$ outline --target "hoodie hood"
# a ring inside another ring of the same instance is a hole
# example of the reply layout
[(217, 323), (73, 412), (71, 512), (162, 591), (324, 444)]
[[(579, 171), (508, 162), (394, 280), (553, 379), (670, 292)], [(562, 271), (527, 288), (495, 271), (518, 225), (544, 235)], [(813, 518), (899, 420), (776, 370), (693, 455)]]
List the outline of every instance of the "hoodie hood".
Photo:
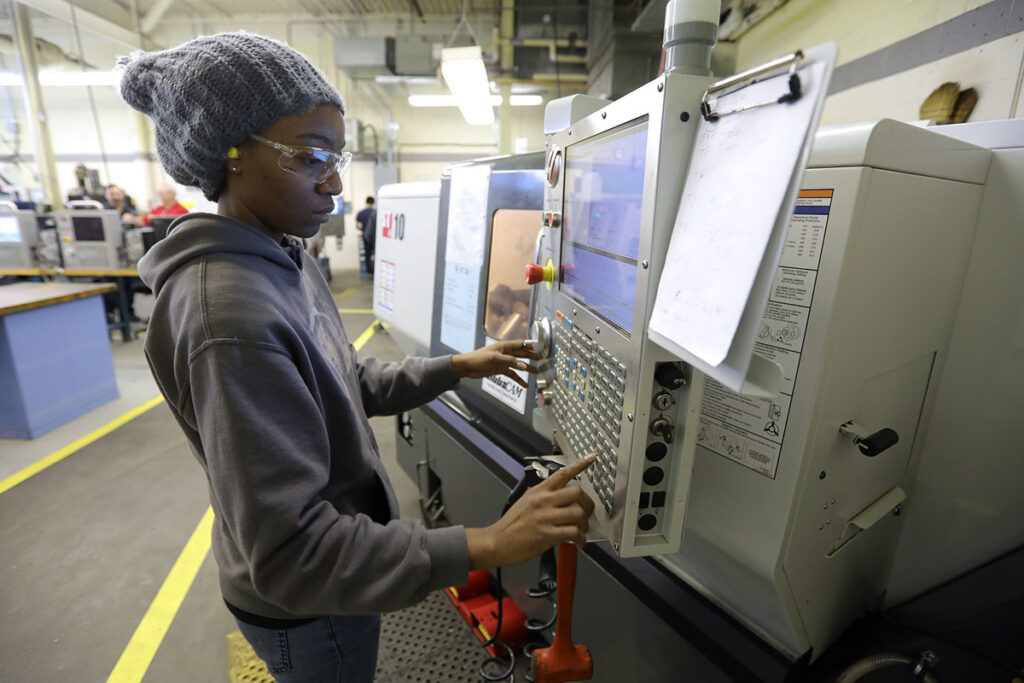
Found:
[(157, 295), (165, 282), (176, 270), (196, 258), (213, 253), (228, 253), (249, 255), (261, 257), (287, 270), (296, 272), (302, 268), (302, 249), (299, 241), (286, 237), (286, 244), (279, 244), (266, 234), (238, 220), (210, 213), (190, 213), (176, 220), (169, 226), (167, 236), (152, 247), (138, 263), (138, 273), (143, 282)]

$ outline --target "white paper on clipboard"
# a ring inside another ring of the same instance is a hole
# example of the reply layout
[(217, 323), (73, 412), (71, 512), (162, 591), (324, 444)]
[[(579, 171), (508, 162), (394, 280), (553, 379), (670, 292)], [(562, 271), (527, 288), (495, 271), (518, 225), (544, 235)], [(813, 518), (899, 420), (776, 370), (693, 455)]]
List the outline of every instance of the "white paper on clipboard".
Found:
[[(797, 68), (803, 95), (794, 102), (759, 106), (711, 121), (701, 119), (649, 326), (649, 338), (736, 392), (774, 396), (782, 384), (782, 371), (776, 364), (752, 354), (757, 326), (767, 300), (793, 206), (807, 162), (837, 52), (831, 42), (807, 51)], [(774, 100), (787, 89), (788, 72), (720, 96), (712, 103), (716, 111), (730, 111)]]
[(491, 169), (489, 165), (483, 164), (453, 167), (451, 173), (446, 250), (446, 262), (478, 267), (484, 263), (484, 249), (489, 225), (486, 216)]

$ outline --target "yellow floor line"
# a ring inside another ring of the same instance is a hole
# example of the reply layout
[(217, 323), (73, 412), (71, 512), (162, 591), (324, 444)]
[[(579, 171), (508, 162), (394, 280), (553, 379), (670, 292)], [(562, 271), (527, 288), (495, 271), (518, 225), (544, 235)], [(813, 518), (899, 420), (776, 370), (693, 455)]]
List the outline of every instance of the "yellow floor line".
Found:
[[(151, 662), (190, 588), (211, 546), (210, 536), (213, 518), (212, 509), (208, 509), (147, 611), (106, 683), (137, 683), (142, 680)], [(356, 351), (360, 350), (376, 331), (376, 320), (362, 334), (353, 344)]]
[(342, 291), (336, 298), (348, 298), (358, 290), (354, 287), (350, 287)]
[(211, 533), (214, 516), (212, 508), (208, 508), (182, 552), (177, 559), (109, 677), (106, 683), (136, 683), (142, 680), (148, 668), (196, 576), (211, 546)]
[(357, 352), (365, 345), (374, 334), (378, 324), (375, 320), (357, 339), (353, 344), (354, 347)]
[(374, 310), (370, 309), (348, 309), (338, 308), (339, 313), (365, 314), (372, 314)]
[(0, 482), (0, 494), (1, 494), (95, 441), (157, 405), (163, 402), (163, 397), (156, 397), (137, 407), (79, 439), (73, 442)]

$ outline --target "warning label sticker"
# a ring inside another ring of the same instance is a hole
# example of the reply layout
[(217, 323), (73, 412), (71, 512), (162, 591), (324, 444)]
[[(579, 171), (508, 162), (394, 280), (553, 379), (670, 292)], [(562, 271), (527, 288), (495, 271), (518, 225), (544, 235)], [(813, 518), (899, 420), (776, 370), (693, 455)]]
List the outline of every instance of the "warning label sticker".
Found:
[(775, 478), (782, 449), (793, 391), (799, 367), (834, 189), (801, 191), (795, 207), (783, 251), (759, 330), (755, 350), (758, 355), (778, 363), (783, 368), (785, 381), (781, 394), (770, 399), (740, 396), (708, 377), (706, 382), (697, 441), (698, 445), (771, 478)]

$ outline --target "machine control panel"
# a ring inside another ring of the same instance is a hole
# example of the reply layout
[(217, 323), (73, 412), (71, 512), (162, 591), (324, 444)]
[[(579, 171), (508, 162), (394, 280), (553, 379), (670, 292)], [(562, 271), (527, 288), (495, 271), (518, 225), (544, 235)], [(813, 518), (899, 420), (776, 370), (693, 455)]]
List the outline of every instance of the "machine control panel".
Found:
[(607, 513), (612, 514), (618, 461), (617, 450), (622, 441), (626, 367), (606, 349), (577, 328), (573, 328), (571, 320), (562, 315), (561, 322), (555, 324), (553, 336), (553, 352), (556, 383), (552, 406), (558, 422), (562, 424), (571, 454), (578, 459), (592, 452), (597, 458), (594, 465), (585, 472)]
[[(547, 383), (538, 406), (560, 449), (571, 460), (593, 453), (597, 460), (579, 479), (596, 504), (590, 537), (607, 539), (621, 557), (672, 553), (680, 546), (704, 378), (648, 338), (647, 326), (686, 168), (678, 162), (689, 157), (695, 127), (679, 117), (679, 111), (697, 111), (709, 78), (670, 74), (549, 136), (540, 246), (529, 275), (536, 307), (534, 320), (548, 319), (551, 345), (539, 379)], [(547, 280), (541, 264), (552, 266), (553, 282)]]

